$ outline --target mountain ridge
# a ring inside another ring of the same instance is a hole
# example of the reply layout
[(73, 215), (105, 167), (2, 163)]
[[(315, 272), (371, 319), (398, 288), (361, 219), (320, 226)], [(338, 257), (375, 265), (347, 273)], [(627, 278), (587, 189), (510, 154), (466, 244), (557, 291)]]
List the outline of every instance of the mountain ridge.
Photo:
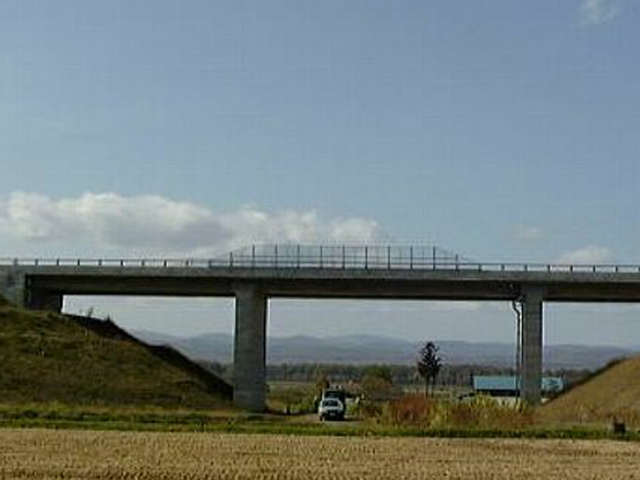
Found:
[[(267, 342), (267, 363), (273, 365), (287, 363), (336, 363), (359, 364), (384, 363), (393, 364), (413, 364), (421, 343), (390, 337), (365, 334), (323, 337), (297, 335), (289, 337), (268, 337)], [(140, 330), (131, 332), (145, 342), (169, 344), (191, 358), (199, 360), (231, 364), (233, 356), (233, 336), (226, 333), (210, 333), (188, 337), (181, 337)], [(601, 367), (613, 359), (630, 356), (640, 351), (640, 347), (594, 346), (566, 344), (544, 346), (545, 369), (595, 369)], [(513, 366), (515, 362), (515, 345), (502, 342), (474, 342), (451, 340), (435, 341), (446, 364), (470, 364), (503, 366)]]

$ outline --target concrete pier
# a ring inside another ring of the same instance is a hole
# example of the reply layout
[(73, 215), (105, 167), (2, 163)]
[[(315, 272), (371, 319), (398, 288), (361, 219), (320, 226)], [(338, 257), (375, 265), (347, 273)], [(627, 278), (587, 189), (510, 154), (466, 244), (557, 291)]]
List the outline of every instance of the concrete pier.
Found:
[(264, 411), (266, 406), (266, 332), (267, 310), (267, 298), (257, 285), (246, 284), (235, 287), (236, 313), (234, 351), (234, 400), (237, 406), (255, 412)]
[(543, 335), (543, 307), (544, 291), (539, 288), (529, 288), (524, 293), (522, 304), (522, 343), (521, 347), (522, 357), (521, 397), (524, 402), (534, 405), (539, 404), (541, 397), (542, 367)]

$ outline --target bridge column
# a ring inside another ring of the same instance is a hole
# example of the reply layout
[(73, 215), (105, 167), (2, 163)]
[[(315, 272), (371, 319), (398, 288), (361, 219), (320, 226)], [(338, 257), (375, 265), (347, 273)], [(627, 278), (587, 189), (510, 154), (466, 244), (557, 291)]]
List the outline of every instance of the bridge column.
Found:
[(522, 304), (522, 343), (521, 347), (522, 357), (521, 388), (521, 399), (528, 404), (535, 405), (540, 403), (541, 395), (543, 339), (543, 303), (544, 291), (539, 288), (525, 289)]
[(256, 285), (240, 285), (235, 289), (236, 305), (236, 316), (234, 346), (234, 401), (237, 406), (255, 412), (264, 411), (266, 406), (266, 336), (267, 298)]

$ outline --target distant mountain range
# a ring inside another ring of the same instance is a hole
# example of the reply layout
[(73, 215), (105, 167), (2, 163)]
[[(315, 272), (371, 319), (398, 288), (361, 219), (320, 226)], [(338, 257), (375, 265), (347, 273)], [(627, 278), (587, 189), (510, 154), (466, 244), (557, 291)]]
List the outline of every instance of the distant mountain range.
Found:
[[(279, 337), (269, 337), (267, 344), (267, 360), (268, 364), (306, 363), (371, 364), (375, 363), (396, 364), (414, 364), (420, 343), (378, 336), (359, 335), (355, 336), (313, 337), (307, 336)], [(233, 336), (221, 333), (207, 334), (191, 337), (178, 337), (146, 331), (137, 331), (132, 333), (142, 340), (152, 344), (169, 344), (194, 360), (216, 361), (222, 363), (231, 363), (233, 355)], [(544, 358), (545, 368), (552, 369), (596, 369), (615, 358), (625, 357), (640, 353), (640, 349), (605, 346), (552, 345), (544, 347)], [(457, 341), (437, 341), (443, 361), (450, 364), (469, 364), (503, 366), (510, 366), (514, 364), (515, 346), (507, 343), (477, 343)]]

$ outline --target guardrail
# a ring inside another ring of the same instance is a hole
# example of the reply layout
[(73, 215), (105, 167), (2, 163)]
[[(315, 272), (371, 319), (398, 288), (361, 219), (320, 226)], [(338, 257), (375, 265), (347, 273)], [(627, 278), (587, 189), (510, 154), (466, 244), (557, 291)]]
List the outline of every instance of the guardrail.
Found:
[(321, 246), (274, 245), (269, 247), (261, 246), (254, 246), (211, 259), (172, 259), (150, 258), (141, 259), (125, 258), (0, 258), (0, 265), (7, 266), (50, 267), (54, 266), (67, 267), (169, 268), (202, 268), (257, 269), (261, 268), (290, 269), (312, 268), (316, 269), (405, 270), (449, 270), (491, 272), (527, 272), (640, 273), (640, 265), (622, 264), (577, 264), (473, 262), (435, 247)]

